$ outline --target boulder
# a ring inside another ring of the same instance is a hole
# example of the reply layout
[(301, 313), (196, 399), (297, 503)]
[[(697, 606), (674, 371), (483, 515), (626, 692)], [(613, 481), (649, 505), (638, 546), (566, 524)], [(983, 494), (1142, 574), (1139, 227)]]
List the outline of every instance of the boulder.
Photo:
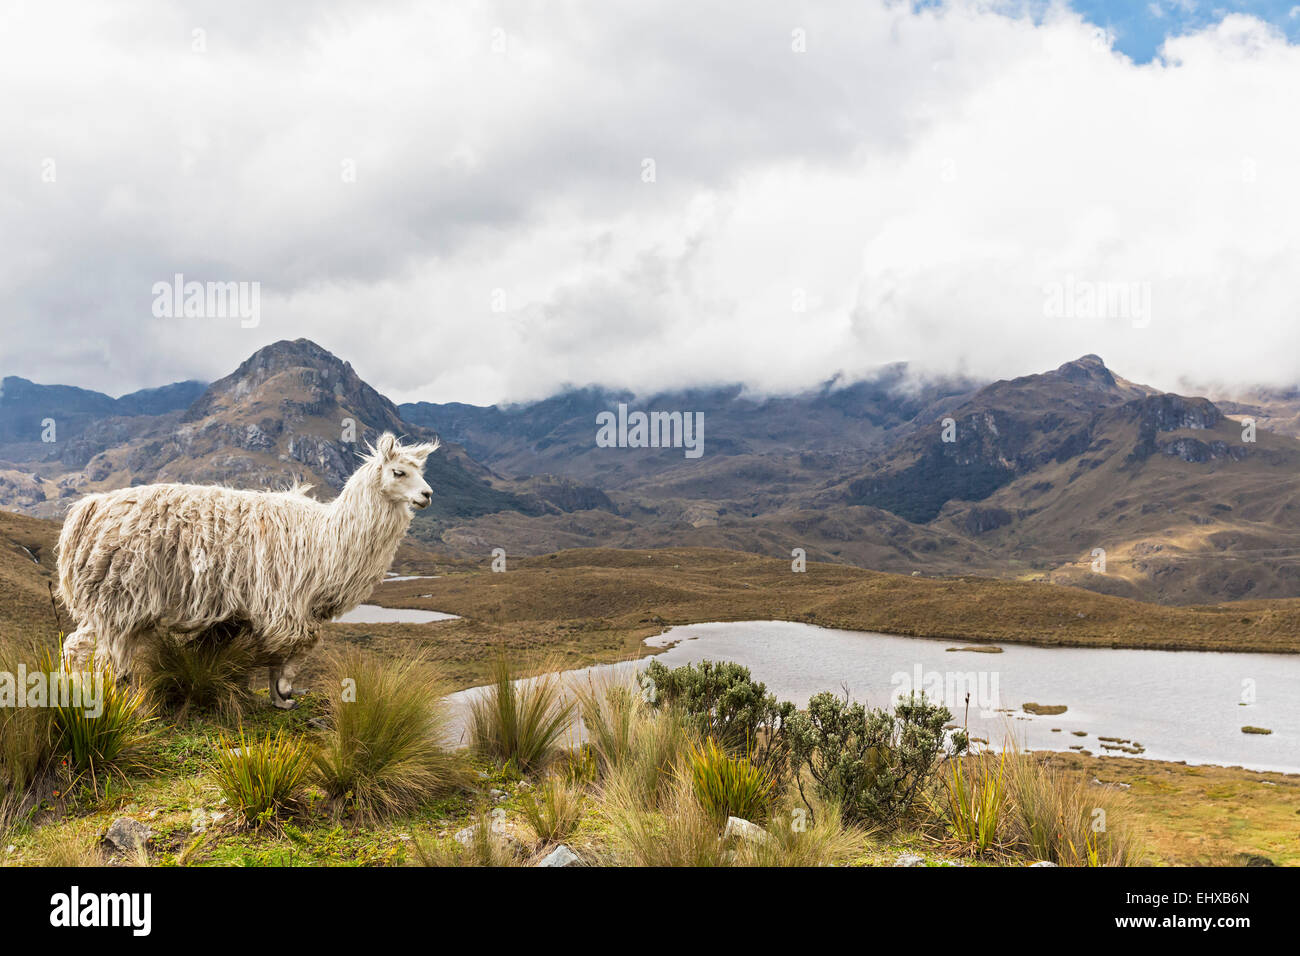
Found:
[(144, 846), (153, 835), (153, 831), (146, 824), (129, 817), (122, 817), (114, 821), (105, 833), (104, 841), (110, 844), (116, 850), (123, 853), (135, 853), (139, 848)]
[(760, 826), (742, 818), (731, 816), (727, 820), (723, 835), (723, 840), (728, 841), (734, 838), (743, 841), (767, 842), (771, 838), (769, 833)]
[(566, 845), (561, 844), (553, 849), (550, 853), (535, 865), (539, 867), (555, 867), (582, 866), (582, 860)]
[(915, 854), (907, 853), (901, 855), (893, 865), (897, 867), (916, 867), (925, 865), (925, 857)]

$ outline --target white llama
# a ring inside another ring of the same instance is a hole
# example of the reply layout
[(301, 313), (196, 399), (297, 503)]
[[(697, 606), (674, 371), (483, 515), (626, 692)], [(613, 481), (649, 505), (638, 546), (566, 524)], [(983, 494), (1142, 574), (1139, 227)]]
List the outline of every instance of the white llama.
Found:
[(332, 503), (324, 504), (307, 497), (305, 485), (283, 492), (255, 492), (208, 485), (156, 484), (85, 496), (68, 511), (58, 543), (59, 595), (79, 626), (63, 644), (64, 667), (83, 667), (106, 654), (117, 673), (127, 673), (138, 646), (157, 630), (192, 636), (222, 623), (249, 628), (263, 659), (271, 663), (270, 690), (273, 705), (287, 710), (295, 706), (293, 682), (303, 658), (319, 641), (319, 625), (357, 606), (382, 579), (413, 516), (412, 508), (426, 508), (433, 494), (422, 475), (425, 459), (439, 443), (402, 446), (391, 433), (384, 433)]

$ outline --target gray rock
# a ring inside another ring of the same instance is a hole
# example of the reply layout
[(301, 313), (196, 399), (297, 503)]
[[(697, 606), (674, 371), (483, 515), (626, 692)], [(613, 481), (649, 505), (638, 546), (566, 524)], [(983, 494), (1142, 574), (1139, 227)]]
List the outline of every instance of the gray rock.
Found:
[(123, 817), (114, 821), (105, 833), (104, 840), (114, 847), (117, 851), (124, 853), (135, 853), (139, 847), (143, 847), (153, 835), (152, 829), (145, 824), (129, 817)]
[(582, 860), (565, 845), (561, 844), (554, 849), (549, 854), (536, 864), (537, 867), (555, 867), (582, 866)]
[(1038, 861), (1029, 865), (1032, 867), (1057, 867), (1058, 865), (1052, 862), (1048, 861)]
[(725, 830), (723, 834), (723, 840), (728, 841), (734, 838), (743, 841), (767, 842), (771, 837), (763, 828), (745, 819), (732, 816), (727, 819)]
[(896, 861), (894, 866), (899, 867), (916, 867), (925, 865), (925, 858), (921, 855), (907, 853), (909, 854), (902, 854)]

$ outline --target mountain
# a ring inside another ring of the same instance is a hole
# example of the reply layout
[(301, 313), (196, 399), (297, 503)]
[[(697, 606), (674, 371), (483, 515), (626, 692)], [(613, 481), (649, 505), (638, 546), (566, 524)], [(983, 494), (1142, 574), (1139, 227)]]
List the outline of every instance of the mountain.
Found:
[[(366, 441), (384, 429), (445, 443), (427, 466), (436, 504), (413, 524), (414, 538), (446, 554), (481, 558), (497, 546), (519, 556), (570, 547), (719, 547), (787, 557), (800, 548), (808, 558), (925, 575), (981, 574), (1070, 584), (1116, 595), (1173, 603), (1300, 595), (1300, 443), (1290, 432), (1286, 392), (1249, 394), (1219, 403), (1203, 396), (1168, 393), (1122, 379), (1091, 354), (1057, 368), (1004, 381), (921, 380), (899, 364), (858, 383), (833, 382), (792, 396), (757, 396), (735, 386), (636, 395), (615, 389), (570, 389), (542, 401), (512, 406), (418, 403), (395, 406), (328, 350), (301, 338), (269, 345), (199, 393), (180, 385), (111, 399), (98, 393), (9, 379), (7, 414), (58, 400), (75, 433), (54, 443), (9, 443), (0, 464), (0, 505), (55, 517), (80, 493), (144, 482), (178, 480), (276, 488), (297, 477), (316, 484), (325, 498), (343, 485)], [(663, 412), (703, 423), (702, 453), (598, 440), (600, 415)], [(1239, 419), (1257, 418), (1253, 437)]]

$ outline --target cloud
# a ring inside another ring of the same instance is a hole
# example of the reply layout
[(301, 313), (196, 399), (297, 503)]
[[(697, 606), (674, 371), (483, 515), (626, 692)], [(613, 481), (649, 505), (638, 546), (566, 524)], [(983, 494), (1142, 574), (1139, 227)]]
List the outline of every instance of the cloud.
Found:
[[(1300, 138), (1284, 92), (1300, 83), (1300, 51), (1269, 25), (1241, 14), (1166, 42), (1161, 60), (1136, 66), (1069, 9), (957, 3), (937, 8), (856, 0), (800, 8), (774, 3), (673, 2), (575, 5), (336, 3), (154, 5), (127, 18), (111, 3), (8, 6), (0, 16), (0, 85), (16, 94), (0, 105), (0, 288), (3, 373), (118, 392), (186, 377), (217, 378), (266, 342), (307, 335), (329, 348), (393, 398), (490, 402), (540, 397), (566, 384), (603, 384), (640, 390), (741, 380), (757, 391), (787, 391), (903, 359), (925, 369), (1007, 378), (1095, 351), (1122, 375), (1171, 388), (1183, 381), (1295, 383), (1300, 377), (1293, 271), (1300, 245)], [(248, 330), (235, 319), (155, 319), (150, 288), (178, 273), (189, 279), (261, 282), (261, 324)], [(1130, 316), (1106, 296), (1123, 287), (1148, 295), (1149, 315)], [(1067, 287), (1081, 306), (1063, 312), (1049, 303)]]

